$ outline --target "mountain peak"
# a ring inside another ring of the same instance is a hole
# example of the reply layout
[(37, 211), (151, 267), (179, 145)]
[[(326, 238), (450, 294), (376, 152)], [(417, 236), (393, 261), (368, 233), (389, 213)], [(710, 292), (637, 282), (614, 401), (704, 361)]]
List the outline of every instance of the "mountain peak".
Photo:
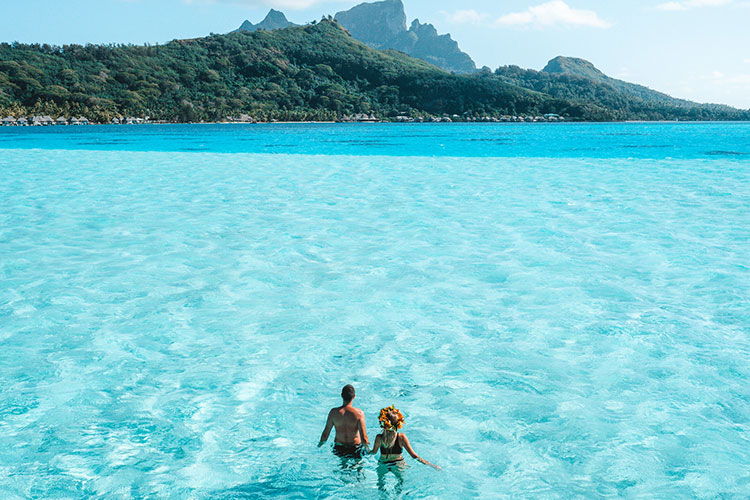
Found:
[(562, 56), (558, 56), (548, 62), (546, 66), (542, 69), (542, 72), (553, 74), (566, 74), (583, 77), (599, 81), (607, 77), (589, 61), (579, 58), (568, 57)]
[(388, 49), (388, 41), (403, 34), (406, 30), (406, 16), (402, 0), (383, 0), (378, 2), (360, 4), (346, 11), (338, 12), (334, 18), (340, 23), (351, 33), (353, 37), (376, 49)]
[(402, 0), (382, 0), (376, 2), (360, 4), (346, 11), (338, 12), (334, 17), (353, 37), (376, 49), (383, 50), (394, 49), (426, 61), (445, 70), (466, 73), (475, 72), (475, 64), (469, 55), (461, 51), (457, 43), (448, 35), (440, 35), (432, 24), (422, 24), (416, 18), (407, 30), (407, 20)]
[(268, 13), (262, 22), (276, 22), (289, 23), (289, 22), (284, 13), (280, 11), (274, 9), (270, 9)]
[(256, 31), (260, 29), (270, 30), (281, 29), (293, 26), (297, 26), (295, 24), (290, 22), (282, 12), (271, 8), (265, 18), (257, 24), (254, 24), (247, 20), (246, 19), (236, 31)]

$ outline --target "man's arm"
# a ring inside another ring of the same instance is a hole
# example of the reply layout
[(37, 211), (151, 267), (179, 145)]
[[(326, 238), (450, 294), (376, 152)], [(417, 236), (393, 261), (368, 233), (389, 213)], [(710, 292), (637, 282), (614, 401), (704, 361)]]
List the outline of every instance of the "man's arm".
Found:
[(360, 440), (369, 448), (369, 440), (366, 432), (365, 417), (364, 412), (360, 411), (359, 426)]
[(324, 431), (322, 432), (318, 447), (322, 446), (327, 440), (329, 436), (334, 424), (333, 419), (332, 412), (329, 412), (325, 426)]

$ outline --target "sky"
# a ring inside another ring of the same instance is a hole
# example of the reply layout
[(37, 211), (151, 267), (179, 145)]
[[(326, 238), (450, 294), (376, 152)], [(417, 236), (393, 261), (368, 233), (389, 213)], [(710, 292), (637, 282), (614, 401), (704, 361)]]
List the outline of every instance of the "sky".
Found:
[[(511, 64), (540, 70), (550, 58), (561, 55), (587, 59), (610, 76), (641, 84), (677, 97), (703, 102), (727, 104), (746, 109), (750, 108), (750, 0), (404, 0), (408, 22), (415, 18), (434, 24), (440, 33), (449, 33), (479, 66), (497, 67)], [(244, 19), (259, 22), (271, 7), (282, 10), (291, 21), (301, 24), (356, 5), (361, 1), (315, 0), (0, 0), (0, 41), (40, 42), (60, 45), (68, 43), (161, 43), (178, 38), (189, 38), (230, 31), (238, 27)]]

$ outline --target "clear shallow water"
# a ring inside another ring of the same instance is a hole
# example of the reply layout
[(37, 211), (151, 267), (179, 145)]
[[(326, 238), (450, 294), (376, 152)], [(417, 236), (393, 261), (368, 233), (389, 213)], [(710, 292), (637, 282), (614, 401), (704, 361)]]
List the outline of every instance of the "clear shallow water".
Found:
[[(395, 403), (407, 416), (406, 430), (419, 453), (444, 467), (441, 474), (413, 462), (402, 475), (407, 498), (745, 498), (750, 496), (750, 273), (750, 161), (737, 156), (628, 159), (618, 153), (542, 158), (531, 148), (524, 157), (404, 157), (404, 149), (385, 151), (360, 145), (361, 155), (233, 154), (133, 151), (159, 148), (144, 139), (137, 147), (92, 151), (35, 136), (0, 152), (0, 490), (5, 498), (101, 497), (106, 498), (398, 498), (392, 474), (379, 492), (376, 462), (344, 469), (328, 448), (315, 448), (326, 414), (344, 383), (354, 382), (374, 438), (379, 407)], [(591, 131), (559, 138), (561, 150), (605, 151)], [(372, 130), (364, 126), (347, 128), (336, 140), (358, 141)], [(720, 141), (695, 141), (677, 149), (710, 150)], [(91, 128), (88, 141), (99, 141), (109, 128)], [(705, 125), (692, 125), (691, 137), (706, 137)], [(496, 128), (470, 129), (478, 140)], [(609, 126), (637, 132), (635, 124)], [(423, 133), (417, 125), (399, 130)], [(310, 125), (310, 138), (323, 132)], [(190, 127), (170, 133), (189, 135)]]
[(23, 148), (141, 151), (159, 151), (339, 155), (436, 156), (485, 157), (570, 157), (662, 159), (667, 158), (721, 158), (750, 160), (750, 123), (612, 123), (466, 124), (232, 124), (51, 127), (0, 127), (0, 148)]

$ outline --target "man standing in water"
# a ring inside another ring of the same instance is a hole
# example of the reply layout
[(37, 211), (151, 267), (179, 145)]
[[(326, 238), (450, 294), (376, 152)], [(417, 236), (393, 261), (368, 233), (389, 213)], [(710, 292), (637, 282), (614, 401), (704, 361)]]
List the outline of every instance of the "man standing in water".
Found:
[(322, 446), (327, 440), (334, 426), (336, 430), (334, 446), (334, 454), (344, 457), (360, 457), (366, 453), (369, 445), (369, 441), (366, 431), (364, 412), (352, 405), (355, 395), (355, 388), (351, 385), (346, 385), (342, 390), (341, 395), (343, 402), (342, 406), (331, 409), (328, 415), (326, 424), (318, 446)]

